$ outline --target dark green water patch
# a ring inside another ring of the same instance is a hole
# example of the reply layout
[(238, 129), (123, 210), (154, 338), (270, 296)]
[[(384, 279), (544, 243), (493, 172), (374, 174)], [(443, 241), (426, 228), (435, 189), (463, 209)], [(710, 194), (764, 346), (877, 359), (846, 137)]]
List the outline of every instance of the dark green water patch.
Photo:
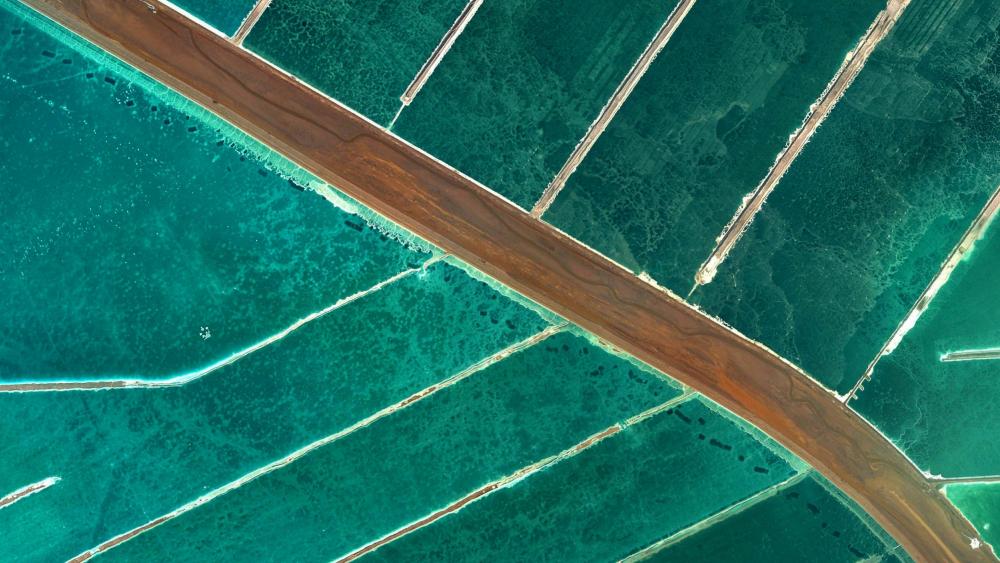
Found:
[[(179, 388), (18, 394), (0, 394), (0, 490), (10, 491), (49, 476), (62, 476), (62, 481), (45, 492), (0, 511), (0, 530), (4, 530), (0, 560), (63, 560), (174, 509), (219, 486), (387, 407), (544, 328), (540, 318), (452, 267), (438, 263), (425, 275), (410, 277), (300, 328), (284, 339), (203, 378)], [(371, 460), (374, 470), (385, 460)]]
[(553, 455), (620, 421), (677, 395), (680, 391), (662, 379), (573, 336), (562, 333), (504, 360), (435, 395), (323, 449), (133, 541), (110, 553), (112, 560), (207, 559), (264, 560), (280, 554), (282, 559), (329, 561), (404, 526), (489, 483), (547, 456)]
[(975, 484), (959, 484), (946, 486), (945, 492), (947, 496), (982, 535), (984, 541), (994, 547), (994, 553), (996, 553), (996, 547), (1000, 545), (1000, 483), (977, 483)]
[(368, 555), (363, 560), (398, 561), (526, 561), (530, 560), (597, 561), (621, 557), (789, 477), (795, 470), (732, 422), (695, 400), (638, 424), (511, 487), (499, 491)]
[(997, 274), (1000, 270), (1000, 224), (994, 222), (953, 272), (947, 283), (894, 352), (882, 358), (874, 369), (873, 376), (852, 406), (895, 442), (924, 470), (950, 477), (1000, 474), (1000, 446), (997, 442), (995, 429), (1000, 425), (1000, 389), (997, 384), (1000, 360), (941, 362), (941, 356), (949, 352), (1000, 348), (1000, 302), (997, 298)]
[(989, 0), (913, 1), (896, 28), (877, 49), (860, 75), (783, 179), (711, 285), (696, 293), (696, 303), (798, 364), (828, 387), (843, 393), (849, 390), (911, 307), (1000, 181), (1000, 130), (994, 126), (1000, 116), (1000, 4)]
[(647, 272), (659, 283), (682, 295), (690, 290), (695, 272), (712, 250), (716, 239), (743, 199), (757, 186), (846, 56), (885, 3), (881, 0), (818, 2), (810, 0), (731, 0), (697, 3), (548, 212), (544, 219), (633, 270)]
[(245, 42), (250, 49), (382, 125), (387, 125), (401, 105), (400, 97), (466, 4), (465, 0), (274, 0)]
[(5, 65), (0, 77), (0, 196), (4, 228), (0, 237), (0, 381), (122, 376), (159, 377), (202, 368), (285, 328), (297, 320), (426, 260), (427, 253), (411, 251), (354, 214), (342, 211), (309, 188), (322, 183), (243, 136), (237, 130), (124, 65), (37, 21), (6, 2), (0, 4), (0, 49)]
[(238, 29), (240, 25), (255, 5), (255, 0), (175, 0), (174, 3), (227, 35), (232, 36)]
[(907, 558), (905, 552), (861, 510), (838, 491), (810, 476), (800, 482), (777, 491), (774, 495), (738, 513), (717, 522), (653, 555), (647, 560), (654, 563), (684, 563), (696, 561), (794, 563), (809, 561), (853, 563), (860, 561), (896, 561)]
[(674, 7), (676, 0), (642, 0), (624, 3), (607, 0), (509, 0), (485, 2), (412, 105), (403, 111), (394, 129), (403, 137), (526, 208), (530, 208), (570, 154), (615, 89)]

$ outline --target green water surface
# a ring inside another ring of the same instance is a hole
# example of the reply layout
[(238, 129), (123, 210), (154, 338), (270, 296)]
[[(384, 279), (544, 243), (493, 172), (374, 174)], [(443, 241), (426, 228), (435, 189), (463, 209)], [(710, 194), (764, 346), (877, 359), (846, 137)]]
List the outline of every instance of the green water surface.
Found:
[(743, 199), (761, 181), (784, 145), (878, 12), (886, 4), (881, 0), (817, 2), (810, 0), (728, 0), (697, 3), (547, 213), (544, 219), (633, 270), (646, 272), (663, 285), (684, 296), (690, 290), (696, 269), (710, 255), (716, 239)]
[(175, 4), (209, 24), (225, 34), (231, 36), (236, 32), (243, 21), (255, 5), (256, 0), (174, 0)]
[(466, 4), (466, 0), (274, 0), (244, 43), (252, 50), (380, 124), (387, 125), (401, 106), (400, 97)]
[(1000, 114), (1000, 4), (990, 0), (914, 0), (788, 172), (718, 274), (715, 281), (694, 295), (696, 303), (796, 363), (825, 385), (842, 393), (849, 390), (911, 307), (1000, 181), (1000, 130), (995, 125)]
[(675, 5), (677, 0), (640, 0), (624, 3), (611, 0), (493, 0), (485, 2), (414, 102), (403, 111), (393, 131), (529, 210), (559, 169)]
[(973, 483), (949, 485), (945, 488), (945, 492), (948, 497), (977, 529), (985, 541), (993, 547), (1000, 546), (1000, 483)]

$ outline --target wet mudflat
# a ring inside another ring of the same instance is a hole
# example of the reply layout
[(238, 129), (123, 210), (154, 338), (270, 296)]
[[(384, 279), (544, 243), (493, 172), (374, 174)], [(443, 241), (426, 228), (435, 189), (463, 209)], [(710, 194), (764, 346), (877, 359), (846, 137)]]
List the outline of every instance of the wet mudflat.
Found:
[(850, 51), (885, 3), (881, 0), (822, 2), (799, 0), (698, 2), (551, 207), (544, 219), (637, 272), (645, 271), (661, 284), (684, 296), (691, 289), (696, 269), (711, 253), (715, 240), (747, 194), (755, 188)]
[(712, 284), (696, 292), (694, 302), (798, 364), (826, 386), (841, 392), (849, 390), (905, 315), (1000, 181), (1000, 133), (993, 125), (1000, 114), (1000, 75), (997, 64), (1000, 5), (986, 0), (915, 0), (785, 176)]
[(401, 105), (400, 97), (466, 4), (466, 0), (274, 0), (244, 43), (248, 48), (380, 124), (387, 126)]
[(677, 0), (642, 0), (625, 4), (608, 0), (514, 0), (485, 3), (465, 30), (412, 105), (405, 109), (393, 129), (396, 133), (529, 210), (563, 164), (618, 85), (675, 6)]
[(922, 469), (948, 477), (956, 477), (1000, 474), (1000, 446), (996, 442), (996, 429), (1000, 422), (1000, 392), (997, 388), (996, 377), (1000, 364), (999, 360), (942, 361), (942, 356), (950, 352), (1000, 348), (1000, 302), (997, 298), (997, 273), (1000, 269), (1000, 223), (994, 222), (954, 271), (945, 285), (895, 351), (881, 359), (873, 371), (872, 378), (851, 405), (903, 449)]

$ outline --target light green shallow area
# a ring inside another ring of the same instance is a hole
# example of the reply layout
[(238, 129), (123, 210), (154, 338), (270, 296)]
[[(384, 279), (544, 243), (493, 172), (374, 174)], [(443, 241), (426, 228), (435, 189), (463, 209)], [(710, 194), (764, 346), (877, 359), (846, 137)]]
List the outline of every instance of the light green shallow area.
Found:
[(255, 4), (257, 0), (171, 0), (175, 4), (228, 36), (232, 36), (238, 29)]
[(959, 509), (968, 520), (973, 524), (983, 537), (984, 541), (994, 548), (996, 554), (996, 547), (1000, 545), (1000, 483), (949, 484), (945, 489), (946, 495)]
[(660, 284), (684, 296), (692, 287), (695, 271), (712, 251), (715, 241), (745, 196), (756, 187), (845, 58), (885, 3), (881, 0), (817, 2), (813, 0), (728, 0), (697, 2), (625, 104), (543, 218), (634, 271), (648, 273)]
[(821, 477), (810, 475), (800, 481), (774, 490), (746, 508), (678, 541), (667, 543), (646, 560), (652, 563), (683, 563), (703, 561), (740, 563), (744, 562), (793, 563), (818, 560), (825, 563), (886, 562), (910, 561), (906, 553), (855, 505)]
[(109, 553), (111, 560), (131, 561), (165, 559), (330, 561), (416, 520), (489, 483), (572, 446), (611, 425), (655, 406), (679, 394), (678, 387), (571, 334), (559, 334), (516, 354), (389, 417), (340, 440), (302, 460), (146, 534)]
[(675, 5), (677, 0), (640, 0), (624, 3), (611, 0), (507, 0), (485, 2), (412, 104), (403, 111), (393, 129), (399, 135), (529, 210), (550, 182)]
[(1000, 475), (1000, 447), (995, 429), (1000, 425), (1000, 388), (997, 383), (1000, 372), (1000, 359), (942, 363), (941, 357), (949, 352), (1000, 348), (1000, 289), (997, 284), (1000, 267), (1000, 225), (995, 221), (952, 273), (948, 281), (895, 351), (878, 362), (868, 383), (851, 405), (903, 449), (922, 469), (948, 477)]
[(248, 48), (380, 124), (387, 126), (402, 104), (400, 97), (465, 6), (467, 0), (273, 0), (245, 42)]
[(546, 324), (535, 314), (512, 303), (484, 284), (445, 264), (436, 264), (425, 274), (414, 274), (342, 309), (307, 324), (281, 340), (199, 380), (177, 388), (12, 394), (0, 394), (0, 460), (0, 490), (10, 491), (53, 475), (63, 479), (49, 490), (0, 511), (0, 530), (6, 530), (0, 546), (0, 561), (64, 559), (144, 523), (311, 442), (334, 433), (437, 382), (494, 353), (541, 330)]
[(844, 393), (853, 386), (931, 279), (1000, 181), (1000, 130), (995, 125), (1000, 114), (1000, 65), (998, 61), (1000, 5), (992, 0), (914, 0), (775, 190), (714, 281), (695, 294), (695, 303), (799, 365), (829, 388)]
[[(0, 75), (0, 200), (4, 201), (0, 251), (0, 380), (61, 380), (111, 377), (158, 378), (199, 370), (287, 328), (297, 320), (409, 268), (418, 267), (430, 254), (408, 247), (373, 226), (377, 220), (300, 169), (248, 139), (232, 127), (128, 67), (52, 27), (24, 21), (24, 9), (6, 1), (0, 3), (0, 49), (5, 65)], [(325, 192), (352, 213), (340, 209), (309, 187)]]
[(795, 474), (797, 470), (735, 423), (695, 399), (636, 424), (512, 486), (500, 490), (363, 557), (360, 561), (526, 561), (530, 560), (607, 561), (622, 557)]

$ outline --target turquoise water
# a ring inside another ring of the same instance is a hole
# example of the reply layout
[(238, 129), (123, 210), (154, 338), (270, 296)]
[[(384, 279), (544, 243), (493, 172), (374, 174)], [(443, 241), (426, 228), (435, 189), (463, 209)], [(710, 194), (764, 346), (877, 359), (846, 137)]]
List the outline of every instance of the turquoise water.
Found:
[(393, 131), (529, 210), (577, 144), (612, 93), (673, 9), (677, 0), (645, 0), (623, 3), (604, 0), (510, 0), (485, 2), (414, 102), (403, 111)]
[(633, 270), (647, 272), (661, 284), (684, 296), (690, 290), (697, 267), (710, 255), (717, 238), (745, 196), (755, 188), (841, 64), (885, 2), (881, 0), (818, 2), (810, 0), (734, 0), (697, 3), (547, 213), (544, 219)]
[(238, 30), (239, 26), (255, 5), (255, 0), (173, 0), (174, 3), (227, 35), (231, 36)]
[(329, 561), (405, 525), (531, 463), (564, 450), (611, 425), (679, 394), (678, 389), (655, 375), (611, 355), (575, 336), (562, 333), (519, 353), (403, 411), (324, 448), (294, 464), (134, 540), (109, 554), (113, 560), (128, 561), (158, 559), (257, 560), (272, 559)]
[(428, 253), (410, 249), (368, 225), (364, 217), (342, 211), (306, 187), (323, 185), (301, 170), (238, 134), (234, 129), (120, 63), (61, 34), (57, 38), (23, 20), (0, 4), (0, 51), (6, 64), (0, 76), (0, 176), (0, 198), (6, 203), (0, 247), (0, 380), (88, 378), (102, 376), (163, 377), (204, 367), (287, 327), (298, 319), (428, 259)]
[(635, 425), (572, 457), (464, 508), (378, 550), (361, 560), (404, 561), (525, 561), (530, 560), (597, 561), (621, 557), (697, 521), (737, 501), (793, 475), (795, 470), (739, 427), (695, 399)]
[(995, 548), (1000, 545), (1000, 483), (978, 483), (976, 484), (959, 484), (946, 486), (945, 491), (949, 499), (961, 510), (963, 514), (979, 531), (984, 541)]
[(1000, 181), (1000, 131), (994, 125), (1000, 112), (1000, 66), (998, 62), (1000, 4), (987, 0), (915, 0), (783, 179), (712, 284), (697, 293), (694, 300), (704, 308), (793, 361), (830, 388), (842, 392), (849, 390), (911, 307)]
[(907, 555), (853, 503), (818, 477), (810, 476), (799, 482), (780, 489), (773, 495), (654, 554), (647, 560), (656, 563), (686, 563), (695, 561), (793, 563), (812, 561), (854, 563), (860, 561), (881, 562), (909, 561)]
[(950, 477), (1000, 474), (1000, 450), (995, 430), (1000, 423), (1000, 392), (996, 384), (1000, 360), (940, 362), (941, 355), (953, 351), (1000, 348), (1000, 303), (997, 299), (997, 273), (1000, 269), (1000, 223), (994, 222), (954, 271), (946, 284), (896, 350), (879, 361), (873, 372), (873, 378), (851, 405), (895, 442), (924, 470)]
[(410, 276), (340, 310), (309, 323), (282, 340), (201, 379), (180, 388), (19, 394), (0, 394), (0, 459), (4, 460), (0, 490), (10, 491), (52, 475), (63, 477), (57, 486), (0, 511), (0, 530), (11, 530), (0, 544), (0, 561), (67, 558), (147, 521), (306, 444), (340, 430), (382, 408), (395, 403), (544, 328), (541, 318), (505, 299), (489, 287), (444, 264), (436, 264), (426, 274)]
[(249, 48), (380, 124), (387, 126), (401, 105), (400, 97), (466, 4), (466, 0), (274, 0), (244, 43)]

